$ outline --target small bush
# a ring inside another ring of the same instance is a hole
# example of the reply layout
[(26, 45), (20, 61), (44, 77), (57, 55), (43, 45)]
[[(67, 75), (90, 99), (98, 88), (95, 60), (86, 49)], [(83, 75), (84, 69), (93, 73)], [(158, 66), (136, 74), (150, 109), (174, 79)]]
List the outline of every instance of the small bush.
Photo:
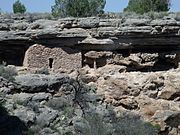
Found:
[[(110, 13), (102, 14), (104, 15), (99, 17), (104, 18), (114, 18), (129, 19), (153, 19), (151, 20), (156, 19), (162, 19), (167, 16), (168, 18), (170, 14), (169, 12), (150, 12), (142, 14), (138, 14), (134, 12), (126, 12), (118, 13), (114, 13), (108, 12)], [(179, 13), (170, 13), (172, 14), (171, 17), (172, 18), (176, 18), (174, 19), (180, 18), (178, 14)]]
[(55, 17), (79, 17), (96, 16), (97, 14), (101, 14), (104, 13), (103, 9), (104, 9), (106, 2), (105, 0), (55, 0), (55, 4), (56, 5), (52, 6), (52, 15)]
[(42, 129), (38, 126), (34, 126), (30, 127), (26, 134), (29, 135), (39, 135), (39, 131)]
[(84, 118), (80, 119), (77, 121), (76, 122), (74, 126), (76, 133), (76, 134), (81, 135), (111, 135), (113, 132), (112, 127), (110, 123), (106, 123), (103, 121), (103, 117), (99, 114), (97, 113), (93, 113), (91, 114), (87, 114)]
[(117, 120), (114, 125), (115, 133), (115, 135), (123, 134), (124, 135), (158, 135), (158, 130), (160, 130), (156, 127), (158, 126), (153, 126), (152, 124), (148, 122), (144, 122), (140, 117), (141, 116), (131, 115), (125, 115), (117, 119), (115, 120)]
[(167, 12), (150, 12), (143, 14), (151, 18), (152, 20), (156, 19), (160, 19), (164, 18), (164, 17), (169, 15), (169, 13)]
[(16, 67), (7, 67), (3, 65), (0, 65), (0, 76), (1, 76), (6, 79), (10, 81), (14, 81), (14, 76), (18, 75), (17, 74), (17, 72), (15, 68)]

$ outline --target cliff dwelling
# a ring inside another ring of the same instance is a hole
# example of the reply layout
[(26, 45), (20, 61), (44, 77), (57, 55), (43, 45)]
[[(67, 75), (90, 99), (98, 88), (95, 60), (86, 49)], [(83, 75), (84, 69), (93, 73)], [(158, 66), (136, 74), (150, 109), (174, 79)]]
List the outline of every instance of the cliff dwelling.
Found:
[[(119, 130), (125, 128), (128, 132), (130, 128), (139, 132), (142, 128), (142, 135), (148, 135), (144, 132), (144, 128), (148, 130), (149, 135), (155, 135), (149, 130), (152, 126), (161, 133), (158, 135), (178, 135), (180, 126), (180, 89), (180, 21), (173, 18), (166, 18), (153, 20), (149, 18), (122, 18), (118, 17), (114, 18), (105, 17), (73, 18), (61, 18), (57, 20), (49, 20), (34, 16), (38, 19), (33, 20), (27, 16), (15, 17), (8, 18), (2, 15), (0, 19), (0, 64), (6, 63), (7, 66), (0, 65), (0, 107), (4, 107), (9, 113), (1, 113), (0, 126), (0, 135), (10, 128), (14, 131), (18, 123), (14, 123), (15, 117), (19, 118), (22, 122), (26, 124), (30, 131), (34, 130), (36, 134), (53, 135), (66, 134), (71, 134), (70, 130), (76, 126), (79, 129), (80, 124), (85, 131), (76, 133), (84, 135), (91, 125), (97, 125), (97, 128), (104, 132), (105, 126), (113, 131), (112, 135), (119, 135)], [(124, 119), (121, 114), (133, 114)], [(9, 127), (9, 123), (15, 125)], [(131, 135), (136, 133), (132, 130)], [(81, 119), (87, 116), (88, 119)], [(95, 135), (92, 132), (88, 134)], [(6, 29), (2, 28), (7, 25)], [(64, 128), (67, 132), (63, 132)], [(111, 134), (108, 130), (107, 134)], [(91, 129), (95, 130), (94, 126)]]
[(81, 52), (77, 50), (65, 47), (60, 47), (62, 48), (57, 47), (49, 48), (51, 47), (47, 47), (40, 45), (36, 44), (32, 46), (26, 51), (23, 65), (26, 67), (33, 68), (40, 68), (44, 67), (44, 68), (56, 70), (60, 69), (69, 70), (73, 70), (78, 69), (82, 67), (82, 63)]
[(89, 18), (76, 18), (56, 20), (36, 20), (33, 22), (28, 22), (25, 29), (15, 28), (17, 29), (11, 28), (14, 23), (21, 25), (21, 19), (9, 22), (3, 22), (8, 24), (9, 28), (8, 30), (0, 29), (1, 33), (0, 44), (0, 63), (6, 62), (9, 65), (23, 66), (29, 68), (45, 68), (55, 70), (74, 71), (72, 70), (78, 69), (84, 66), (88, 66), (95, 69), (109, 64), (113, 64), (126, 66), (128, 71), (139, 70), (143, 71), (159, 70), (167, 70), (171, 68), (175, 68), (179, 66), (180, 56), (180, 35), (179, 22), (169, 19), (161, 21), (146, 19), (131, 19), (131, 21), (128, 19), (122, 21), (122, 19), (103, 19), (96, 17), (91, 17)]

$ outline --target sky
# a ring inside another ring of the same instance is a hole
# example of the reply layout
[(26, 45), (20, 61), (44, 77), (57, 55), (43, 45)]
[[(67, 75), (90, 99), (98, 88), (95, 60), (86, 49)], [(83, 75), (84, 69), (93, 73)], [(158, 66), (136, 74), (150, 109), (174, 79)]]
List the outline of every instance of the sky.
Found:
[[(54, 1), (56, 0), (21, 0), (22, 3), (26, 6), (27, 10), (27, 12), (51, 12), (51, 6), (54, 5)], [(106, 0), (106, 4), (105, 11), (108, 12), (119, 12), (123, 11), (123, 9), (127, 6), (128, 2), (128, 0)], [(12, 4), (17, 0), (0, 0), (0, 9), (4, 12), (12, 12)], [(172, 1), (172, 5), (170, 11), (176, 12), (180, 12), (180, 0), (170, 0)]]

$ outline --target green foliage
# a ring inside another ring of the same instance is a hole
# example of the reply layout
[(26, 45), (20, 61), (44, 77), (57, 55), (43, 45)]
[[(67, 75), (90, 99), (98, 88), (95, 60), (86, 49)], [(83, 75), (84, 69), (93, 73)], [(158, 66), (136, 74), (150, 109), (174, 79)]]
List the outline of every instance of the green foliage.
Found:
[(31, 126), (28, 130), (26, 134), (29, 135), (39, 135), (39, 131), (42, 129), (37, 125), (38, 126)]
[(0, 16), (2, 14), (2, 10), (0, 8)]
[(128, 6), (124, 9), (125, 13), (126, 11), (129, 12), (135, 12), (141, 14), (149, 12), (159, 12), (163, 11), (164, 12), (169, 11), (170, 7), (170, 0), (129, 0)]
[(131, 115), (125, 115), (121, 117), (120, 116), (117, 120), (116, 118), (116, 121), (114, 125), (113, 123), (115, 131), (115, 135), (123, 134), (124, 135), (158, 135), (158, 130), (160, 129), (156, 127), (158, 126), (155, 126), (148, 122), (144, 122), (140, 117), (141, 116)]
[(152, 19), (152, 20), (157, 19), (162, 19), (164, 17), (169, 15), (168, 12), (149, 12), (144, 15), (146, 15)]
[(16, 15), (16, 13), (21, 13), (22, 14), (26, 12), (26, 7), (18, 0), (13, 4), (13, 11)]
[(17, 75), (17, 72), (15, 68), (13, 67), (5, 67), (4, 65), (0, 65), (0, 76), (1, 76), (6, 79), (10, 81), (14, 81), (14, 77), (12, 77)]
[(158, 135), (158, 131), (160, 130), (158, 125), (154, 126), (150, 123), (148, 122), (144, 122), (139, 116), (133, 115), (125, 115), (119, 118), (115, 117), (111, 119), (112, 122), (107, 121), (103, 118), (101, 114), (95, 113), (91, 113), (93, 114), (88, 114), (86, 115), (82, 118), (76, 121), (74, 127), (77, 135), (99, 135), (100, 132), (101, 134), (102, 135)]
[(74, 126), (76, 133), (76, 134), (81, 135), (112, 135), (113, 131), (112, 129), (113, 129), (111, 124), (110, 123), (106, 123), (103, 119), (103, 118), (100, 114), (92, 112), (91, 114), (87, 114), (82, 118), (76, 121), (75, 125)]
[(52, 6), (52, 15), (55, 17), (66, 17), (70, 16), (77, 17), (82, 17), (93, 16), (98, 14), (103, 13), (103, 11), (106, 1), (104, 0), (55, 0), (55, 4), (56, 5)]

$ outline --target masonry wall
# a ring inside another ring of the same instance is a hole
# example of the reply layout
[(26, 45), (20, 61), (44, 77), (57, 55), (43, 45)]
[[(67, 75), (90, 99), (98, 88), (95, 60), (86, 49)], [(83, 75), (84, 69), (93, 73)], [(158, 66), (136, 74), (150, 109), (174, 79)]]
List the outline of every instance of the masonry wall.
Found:
[(23, 65), (26, 67), (33, 68), (46, 68), (55, 70), (70, 71), (81, 68), (82, 64), (81, 63), (81, 53), (77, 50), (65, 47), (60, 48), (56, 47), (52, 48), (46, 47), (42, 45), (35, 44), (28, 49), (25, 54), (25, 57)]

